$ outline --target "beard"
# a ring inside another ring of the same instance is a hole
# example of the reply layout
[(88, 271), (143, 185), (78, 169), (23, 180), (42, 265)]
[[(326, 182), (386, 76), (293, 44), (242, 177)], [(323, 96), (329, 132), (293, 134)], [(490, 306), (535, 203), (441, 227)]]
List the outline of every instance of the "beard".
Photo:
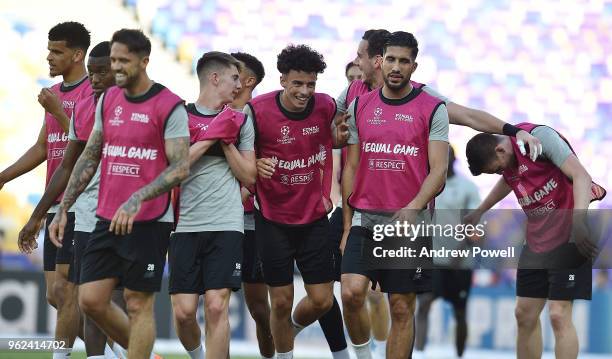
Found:
[(410, 82), (410, 78), (405, 78), (399, 83), (391, 83), (389, 80), (388, 74), (387, 76), (383, 76), (383, 79), (385, 84), (390, 90), (397, 91), (404, 89), (409, 83)]

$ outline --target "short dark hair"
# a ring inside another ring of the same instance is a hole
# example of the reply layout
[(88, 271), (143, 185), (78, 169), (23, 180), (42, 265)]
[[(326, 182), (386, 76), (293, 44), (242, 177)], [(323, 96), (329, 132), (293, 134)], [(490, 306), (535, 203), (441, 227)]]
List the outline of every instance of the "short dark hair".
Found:
[(282, 74), (288, 74), (291, 70), (309, 73), (323, 73), (326, 67), (326, 64), (322, 55), (318, 52), (306, 45), (289, 45), (281, 51), (277, 58), (277, 69)]
[(352, 61), (348, 63), (347, 63), (345, 67), (345, 75), (347, 75), (349, 71), (352, 67), (358, 67), (358, 65), (357, 65)]
[(247, 53), (241, 52), (235, 52), (230, 54), (231, 56), (243, 63), (245, 67), (254, 73), (256, 78), (256, 85), (258, 85), (263, 79), (265, 75), (264, 65), (254, 56)]
[(370, 29), (365, 32), (362, 37), (362, 40), (368, 41), (368, 46), (367, 53), (369, 58), (371, 58), (378, 55), (383, 56), (383, 48), (385, 44), (390, 33), (388, 30), (382, 29)]
[(240, 69), (240, 63), (237, 59), (230, 55), (226, 53), (217, 51), (211, 51), (203, 54), (201, 58), (198, 61), (196, 67), (196, 72), (198, 76), (201, 76), (204, 72), (209, 71), (214, 68), (222, 67), (227, 68), (234, 66), (238, 69)]
[(110, 55), (110, 42), (108, 41), (103, 41), (93, 47), (89, 55), (91, 57), (96, 57), (94, 58), (101, 57), (109, 57)]
[(413, 55), (413, 60), (416, 59), (418, 52), (418, 43), (416, 39), (412, 33), (401, 31), (396, 32), (392, 33), (388, 36), (383, 48), (384, 53), (388, 47), (393, 46), (405, 47), (411, 49), (412, 57)]
[(112, 36), (110, 43), (111, 46), (116, 42), (126, 45), (128, 49), (128, 51), (136, 54), (142, 57), (150, 55), (151, 51), (151, 43), (147, 36), (140, 30), (136, 29), (125, 29), (125, 28), (115, 32)]
[(69, 21), (60, 23), (51, 28), (48, 33), (48, 41), (65, 41), (67, 47), (74, 49), (75, 48), (82, 49), (85, 53), (90, 45), (90, 32), (86, 29), (84, 25), (78, 22)]
[(480, 133), (471, 138), (466, 145), (466, 154), (470, 171), (472, 175), (477, 176), (481, 174), (491, 161), (493, 161), (496, 155), (495, 149), (499, 141), (499, 137), (495, 135), (486, 133)]

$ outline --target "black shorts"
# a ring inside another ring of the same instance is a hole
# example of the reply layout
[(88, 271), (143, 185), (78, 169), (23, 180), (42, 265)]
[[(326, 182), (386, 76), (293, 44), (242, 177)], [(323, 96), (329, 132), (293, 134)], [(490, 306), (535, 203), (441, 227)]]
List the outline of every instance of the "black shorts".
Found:
[(516, 294), (518, 297), (541, 298), (545, 298), (551, 300), (572, 300), (579, 299), (590, 300), (592, 292), (592, 267), (590, 262), (585, 262), (581, 267), (574, 269), (518, 269), (517, 274)]
[(169, 294), (189, 293), (194, 294), (204, 294), (206, 290), (228, 288), (235, 291), (241, 288), (242, 247), (243, 233), (236, 231), (213, 231), (207, 232), (174, 233), (171, 238), (169, 249), (169, 267), (170, 273)]
[(328, 238), (329, 234), (329, 222), (326, 216), (310, 224), (299, 226), (282, 225), (266, 220), (259, 211), (255, 211), (256, 231), (256, 242), (259, 255), (262, 261), (264, 278), (266, 284), (270, 286), (284, 286), (293, 283), (294, 265), (295, 260), (305, 284), (318, 284), (332, 282), (334, 278), (333, 257), (331, 252)]
[(242, 282), (249, 283), (264, 283), (262, 263), (257, 251), (255, 233), (253, 230), (245, 230), (244, 237), (243, 246), (242, 269)]
[[(371, 249), (374, 245), (373, 232), (364, 227), (358, 226), (353, 226), (350, 231), (345, 248), (342, 263), (342, 274), (360, 274), (369, 278), (372, 283), (372, 289), (376, 288), (376, 284), (380, 285), (381, 291), (387, 293), (414, 293), (418, 294), (431, 291), (432, 289), (432, 267), (433, 263), (431, 258), (424, 260), (414, 261), (415, 265), (414, 268), (401, 268), (401, 265), (393, 269), (374, 269), (372, 259)], [(424, 240), (431, 249), (431, 238), (418, 238), (415, 242), (421, 245)], [(422, 266), (419, 262), (423, 262)]]
[(337, 207), (332, 214), (329, 220), (330, 226), (329, 236), (329, 240), (333, 257), (334, 270), (335, 274), (335, 280), (339, 282), (341, 277), (342, 261), (342, 255), (340, 249), (340, 245), (342, 238), (344, 228), (343, 225), (343, 221), (342, 208)]
[(167, 222), (153, 222), (135, 223), (131, 234), (122, 236), (109, 232), (110, 221), (98, 221), (95, 229), (92, 233), (87, 245), (82, 261), (80, 283), (85, 283), (110, 278), (119, 278), (119, 284), (130, 290), (145, 292), (156, 292), (160, 290), (172, 224)]
[(81, 284), (80, 278), (81, 272), (82, 259), (90, 237), (91, 233), (90, 232), (74, 231), (73, 261), (69, 270), (69, 280), (73, 283), (77, 284)]
[(434, 298), (440, 297), (452, 304), (455, 309), (466, 309), (467, 301), (469, 295), (472, 281), (472, 270), (454, 269), (434, 269), (432, 275), (432, 286)]
[(48, 228), (56, 213), (48, 213), (46, 217), (44, 241), (43, 246), (43, 263), (44, 271), (55, 271), (55, 264), (71, 264), (73, 252), (75, 216), (74, 212), (67, 212), (67, 223), (64, 230), (64, 238), (62, 247), (58, 248), (51, 242)]

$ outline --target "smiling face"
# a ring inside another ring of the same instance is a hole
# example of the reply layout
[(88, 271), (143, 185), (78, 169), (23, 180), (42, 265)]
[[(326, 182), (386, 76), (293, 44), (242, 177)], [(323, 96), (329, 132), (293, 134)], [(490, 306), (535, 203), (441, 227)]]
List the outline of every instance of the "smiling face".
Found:
[(224, 68), (217, 73), (216, 74), (216, 82), (217, 90), (221, 99), (224, 104), (230, 103), (234, 100), (242, 86), (241, 84), (239, 71), (236, 66), (232, 65), (232, 66)]
[(376, 72), (380, 67), (380, 62), (382, 57), (380, 55), (376, 55), (372, 57), (369, 57), (368, 52), (368, 48), (369, 44), (367, 40), (361, 40), (358, 46), (357, 55), (353, 62), (358, 68), (361, 71), (362, 75), (361, 79), (365, 82), (369, 84), (373, 83), (376, 77)]
[(115, 78), (116, 85), (122, 88), (129, 88), (133, 87), (137, 84), (142, 73), (144, 73), (149, 60), (149, 56), (144, 56), (142, 57), (135, 53), (129, 51), (127, 45), (117, 42), (112, 43), (110, 56), (111, 64), (111, 69)]
[(68, 72), (73, 65), (77, 60), (77, 52), (78, 50), (70, 48), (66, 46), (66, 41), (48, 41), (48, 50), (49, 52), (47, 58), (49, 69), (49, 75), (52, 77), (63, 75)]
[(281, 102), (287, 110), (294, 112), (299, 112), (304, 110), (307, 106), (310, 99), (314, 95), (317, 78), (317, 73), (291, 70), (286, 74), (281, 75), (280, 83), (284, 90), (281, 96)]
[(408, 84), (412, 75), (417, 68), (417, 64), (413, 58), (411, 49), (406, 47), (398, 46), (388, 46), (383, 57), (382, 71), (385, 84), (390, 90), (399, 91), (405, 88)]

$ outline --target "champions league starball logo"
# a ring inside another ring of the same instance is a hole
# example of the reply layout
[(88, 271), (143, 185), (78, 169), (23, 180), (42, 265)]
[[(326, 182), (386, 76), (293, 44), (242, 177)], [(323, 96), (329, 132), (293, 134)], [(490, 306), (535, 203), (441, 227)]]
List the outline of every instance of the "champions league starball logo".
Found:
[(119, 105), (115, 107), (114, 112), (114, 117), (108, 122), (113, 126), (118, 126), (122, 124), (123, 124), (123, 120), (120, 117), (123, 111), (122, 107)]
[(289, 176), (287, 174), (283, 174), (280, 179), (282, 184), (289, 184)]
[(382, 108), (378, 107), (376, 107), (373, 112), (373, 117), (367, 120), (367, 123), (374, 125), (379, 125), (386, 122), (384, 118), (383, 120), (381, 117), (383, 112)]
[(290, 131), (290, 127), (286, 125), (285, 125), (281, 127), (280, 132), (282, 137), (278, 139), (277, 140), (278, 143), (283, 144), (288, 144), (292, 143), (295, 139), (294, 137), (289, 137)]

